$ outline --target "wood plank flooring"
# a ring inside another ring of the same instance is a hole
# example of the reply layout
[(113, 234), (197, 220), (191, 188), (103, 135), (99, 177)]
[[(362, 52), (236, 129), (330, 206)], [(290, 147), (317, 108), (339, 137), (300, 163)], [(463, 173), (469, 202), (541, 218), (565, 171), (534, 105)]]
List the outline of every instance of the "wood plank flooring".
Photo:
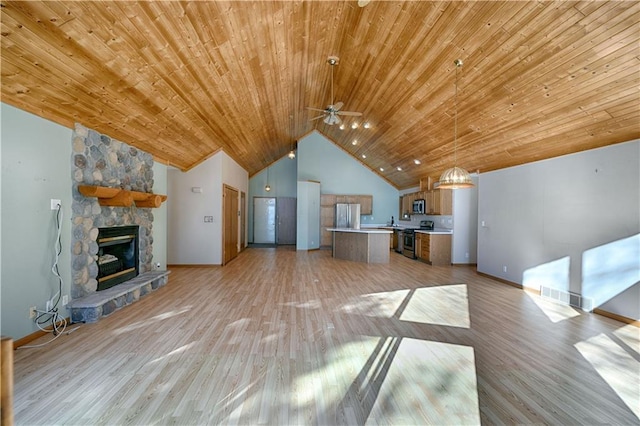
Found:
[[(181, 424), (297, 425), (378, 424), (638, 424), (640, 414), (639, 378), (640, 346), (638, 329), (595, 314), (585, 314), (476, 274), (472, 267), (433, 267), (392, 253), (390, 264), (364, 264), (332, 259), (330, 251), (298, 252), (289, 248), (254, 248), (245, 250), (224, 268), (173, 268), (168, 285), (95, 324), (85, 325), (39, 349), (18, 349), (15, 354), (15, 424)], [(51, 337), (46, 336), (33, 343), (42, 343)]]

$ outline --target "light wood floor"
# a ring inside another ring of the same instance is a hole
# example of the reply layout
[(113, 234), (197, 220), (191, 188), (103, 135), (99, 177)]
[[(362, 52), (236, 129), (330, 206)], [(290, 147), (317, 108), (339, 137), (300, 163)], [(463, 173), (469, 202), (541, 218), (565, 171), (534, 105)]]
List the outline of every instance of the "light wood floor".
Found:
[(19, 349), (15, 354), (15, 415), (17, 424), (240, 424), (244, 425), (353, 424), (618, 424), (638, 424), (640, 413), (639, 379), (640, 351), (638, 329), (597, 315), (581, 313), (479, 275), (470, 267), (432, 267), (392, 253), (389, 265), (360, 264), (332, 259), (329, 251), (301, 252), (286, 248), (247, 249), (224, 268), (174, 268), (166, 286), (106, 318), (61, 337), (42, 349)]

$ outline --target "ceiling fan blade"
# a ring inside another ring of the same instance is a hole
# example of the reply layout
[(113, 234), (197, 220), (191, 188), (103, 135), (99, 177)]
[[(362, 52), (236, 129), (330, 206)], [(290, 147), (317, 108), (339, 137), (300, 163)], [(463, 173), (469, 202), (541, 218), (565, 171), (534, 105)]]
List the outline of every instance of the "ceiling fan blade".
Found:
[(323, 115), (320, 115), (309, 119), (309, 121), (313, 121), (318, 119), (323, 118), (325, 117), (324, 113)]
[(336, 114), (347, 116), (360, 116), (364, 115), (360, 112), (344, 111), (337, 111)]
[(306, 109), (314, 111), (319, 111), (326, 112), (326, 109), (323, 109), (311, 107), (306, 107)]
[(338, 111), (343, 107), (344, 103), (342, 102), (337, 102), (333, 107), (334, 111)]

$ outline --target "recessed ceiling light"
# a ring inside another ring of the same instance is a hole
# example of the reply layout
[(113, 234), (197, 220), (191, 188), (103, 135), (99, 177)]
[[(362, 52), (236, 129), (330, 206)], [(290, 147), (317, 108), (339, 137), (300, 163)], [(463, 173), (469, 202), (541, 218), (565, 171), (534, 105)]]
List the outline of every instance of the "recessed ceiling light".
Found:
[(351, 126), (352, 129), (357, 129), (358, 127), (358, 123), (354, 122)]
[(397, 168), (398, 171), (402, 171), (402, 168), (401, 167), (397, 167)]
[(352, 145), (355, 145), (353, 146), (357, 145), (358, 142), (355, 138), (352, 142)]
[(340, 130), (344, 130), (345, 129), (345, 125), (343, 124), (342, 123), (339, 127)]
[(378, 169), (382, 172), (384, 172), (384, 168), (380, 167), (380, 169)]
[(416, 160), (415, 158), (414, 163), (417, 165), (421, 164), (421, 161), (417, 159)]
[(365, 129), (369, 129), (371, 126), (369, 122), (365, 122), (363, 125), (363, 126)]
[(366, 154), (362, 154), (362, 156), (360, 156), (364, 159), (367, 158)]

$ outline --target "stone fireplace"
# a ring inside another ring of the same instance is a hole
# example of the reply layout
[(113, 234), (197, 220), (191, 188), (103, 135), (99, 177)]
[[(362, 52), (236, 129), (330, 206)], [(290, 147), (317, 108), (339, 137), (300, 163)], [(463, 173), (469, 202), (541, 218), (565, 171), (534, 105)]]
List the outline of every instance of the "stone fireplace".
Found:
[[(152, 194), (153, 184), (153, 157), (147, 153), (76, 123), (73, 135), (72, 162), (72, 225), (71, 246), (72, 254), (71, 313), (73, 321), (92, 321), (138, 299), (141, 295), (166, 283), (168, 271), (153, 271), (152, 264), (153, 236), (153, 208), (139, 208), (135, 203), (128, 206), (104, 206), (97, 197), (87, 197), (78, 190), (78, 186), (91, 185)], [(138, 285), (135, 290), (125, 286), (132, 278)], [(94, 311), (79, 313), (77, 308), (91, 306)], [(127, 241), (110, 238), (123, 236), (117, 233), (122, 233)], [(140, 286), (147, 286), (146, 290), (140, 291)], [(135, 253), (126, 252), (134, 249)]]

